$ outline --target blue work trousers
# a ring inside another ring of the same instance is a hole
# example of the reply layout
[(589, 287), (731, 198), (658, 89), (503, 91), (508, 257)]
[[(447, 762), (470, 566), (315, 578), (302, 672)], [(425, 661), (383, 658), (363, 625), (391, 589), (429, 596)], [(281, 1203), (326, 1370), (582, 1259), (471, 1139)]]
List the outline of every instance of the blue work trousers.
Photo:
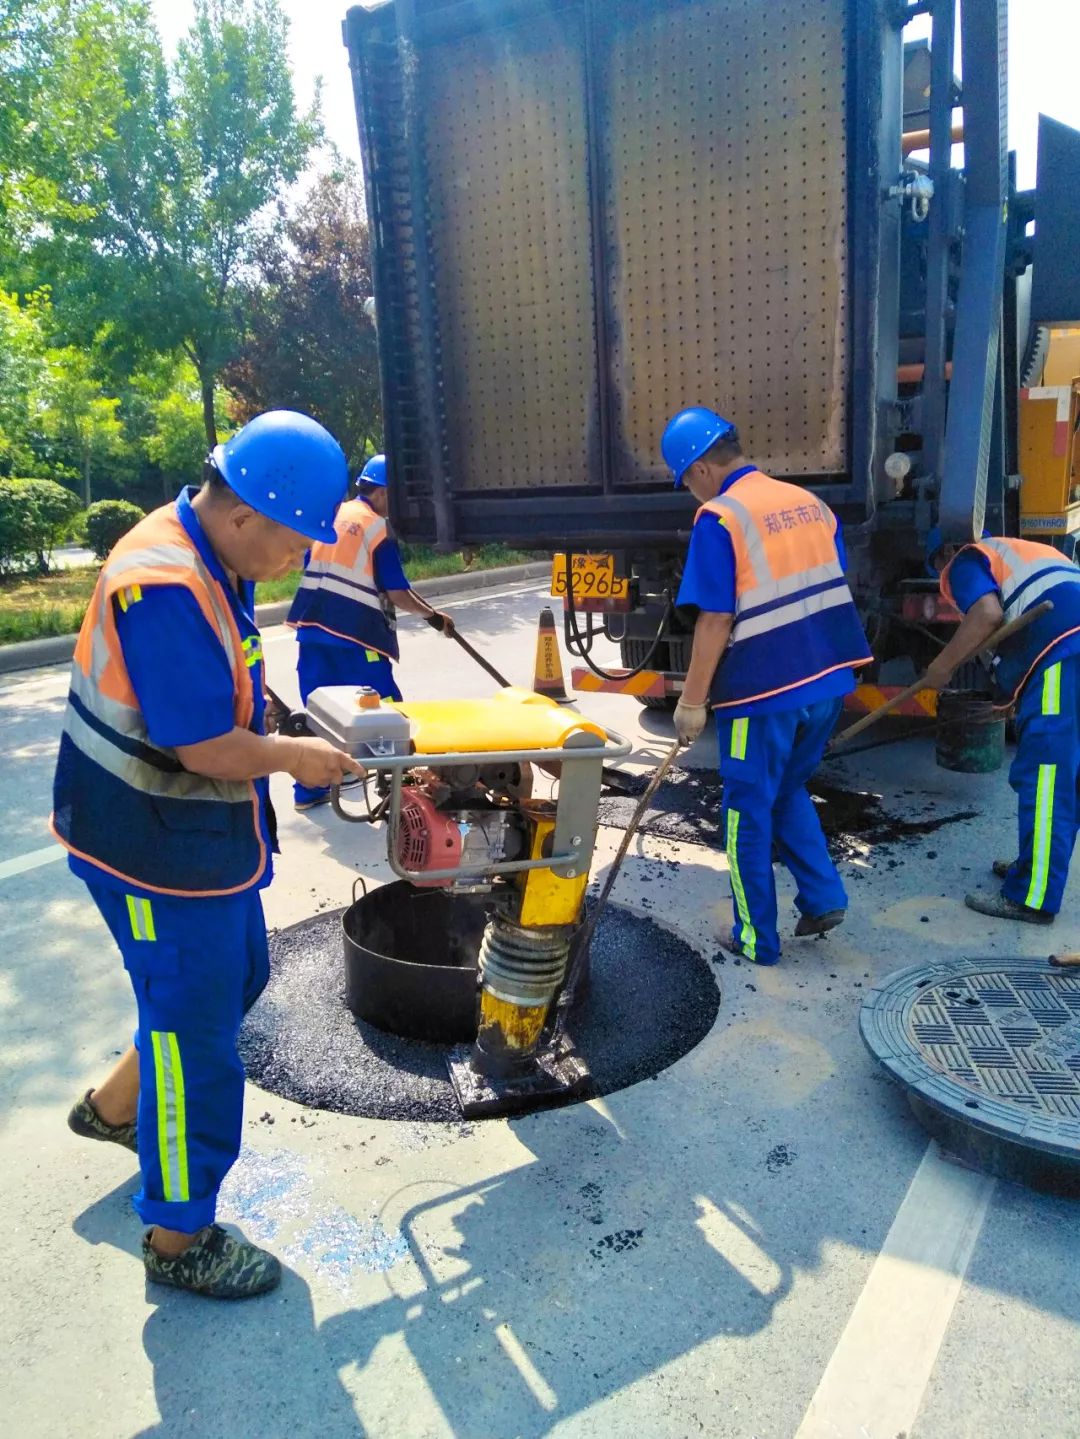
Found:
[(1036, 669), (1022, 692), (1016, 711), (1017, 748), (1008, 779), (1018, 798), (1019, 854), (1004, 883), (1002, 893), (1012, 901), (1055, 915), (1061, 906), (1080, 815), (1078, 784), (1080, 780), (1080, 656), (1072, 656)]
[(269, 973), (267, 938), (260, 892), (252, 889), (235, 896), (208, 899), (140, 898), (103, 885), (87, 885), (122, 954), (137, 1001), (140, 1086), (137, 1130), (142, 1186), (133, 1203), (144, 1222), (191, 1234), (214, 1220), (218, 1190), (240, 1151), (245, 1072), (236, 1047), (242, 1018), (264, 989)]
[(830, 858), (818, 816), (804, 785), (818, 766), (843, 704), (842, 698), (831, 698), (807, 706), (734, 720), (718, 713), (717, 722), (723, 790), (722, 819), (735, 913), (733, 940), (750, 959), (763, 964), (775, 964), (780, 956), (776, 892), (772, 865), (773, 845), (798, 884), (795, 903), (802, 914), (814, 917), (847, 907), (847, 896), (839, 875)]
[[(375, 651), (344, 643), (325, 643), (307, 638), (301, 629), (298, 644), (298, 678), (302, 704), (306, 704), (311, 693), (320, 686), (343, 685), (374, 688), (382, 698), (400, 701), (402, 696), (394, 677), (391, 660)], [(330, 793), (327, 788), (310, 788), (294, 782), (294, 799), (297, 804), (322, 799)]]

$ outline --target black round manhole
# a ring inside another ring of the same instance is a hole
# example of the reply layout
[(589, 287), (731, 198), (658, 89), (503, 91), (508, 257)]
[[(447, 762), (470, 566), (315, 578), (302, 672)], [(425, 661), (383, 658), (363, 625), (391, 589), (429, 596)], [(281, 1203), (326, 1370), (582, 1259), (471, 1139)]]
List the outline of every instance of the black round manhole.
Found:
[[(341, 911), (323, 913), (271, 937), (271, 978), (265, 993), (244, 1021), (239, 1045), (249, 1078), (262, 1088), (311, 1107), (365, 1117), (443, 1122), (462, 1120), (445, 1065), (450, 1046), (397, 1037), (352, 1016), (344, 1002)], [(709, 962), (671, 930), (610, 904), (592, 941), (590, 987), (569, 1027), (592, 1075), (592, 1084), (578, 1100), (602, 1096), (656, 1075), (694, 1048), (713, 1027), (721, 996)]]
[(1054, 1192), (1080, 1196), (1080, 974), (1055, 972), (1035, 960), (972, 959), (909, 967), (892, 975), (864, 1001), (860, 1019), (861, 1035), (874, 1057), (906, 1088), (912, 1108), (928, 1131), (959, 1156), (1000, 1176)]

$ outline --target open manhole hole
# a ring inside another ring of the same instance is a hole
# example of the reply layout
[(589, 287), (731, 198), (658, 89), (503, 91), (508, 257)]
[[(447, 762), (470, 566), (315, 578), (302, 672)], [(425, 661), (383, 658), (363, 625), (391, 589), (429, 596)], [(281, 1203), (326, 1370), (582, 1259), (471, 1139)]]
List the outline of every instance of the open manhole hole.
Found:
[(907, 968), (892, 975), (865, 1000), (859, 1023), (863, 1038), (873, 1056), (904, 1086), (915, 1114), (935, 1139), (967, 1161), (1000, 1176), (1038, 1188), (1080, 1197), (1080, 974), (1050, 971), (1043, 961), (994, 959), (950, 961)]
[[(460, 1122), (462, 1115), (446, 1070), (451, 1045), (401, 1037), (355, 1017), (345, 1004), (342, 911), (319, 914), (270, 937), (271, 975), (266, 991), (243, 1023), (239, 1048), (250, 1080), (264, 1089), (307, 1106), (365, 1117), (441, 1122)], [(672, 931), (611, 904), (598, 924), (591, 949), (589, 986), (567, 1026), (591, 1073), (591, 1082), (574, 1102), (606, 1095), (656, 1075), (694, 1048), (709, 1033), (719, 1009), (720, 992), (708, 960)]]

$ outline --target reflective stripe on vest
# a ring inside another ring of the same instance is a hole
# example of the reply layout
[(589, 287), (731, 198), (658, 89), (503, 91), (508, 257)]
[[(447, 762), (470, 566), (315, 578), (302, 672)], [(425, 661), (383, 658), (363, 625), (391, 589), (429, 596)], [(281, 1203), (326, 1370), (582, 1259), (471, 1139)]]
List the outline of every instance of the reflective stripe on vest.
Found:
[(714, 513), (730, 534), (736, 562), (736, 610), (730, 645), (714, 679), (712, 699), (718, 709), (772, 697), (837, 670), (866, 663), (871, 656), (836, 549), (834, 516), (810, 492), (754, 471), (741, 477), (731, 490), (704, 505), (698, 514)]
[(952, 565), (965, 551), (976, 550), (985, 557), (1001, 598), (1005, 622), (1012, 622), (1049, 596), (1055, 609), (1034, 621), (1001, 648), (994, 660), (994, 678), (999, 691), (1013, 701), (1038, 665), (1061, 640), (1080, 631), (1080, 569), (1052, 546), (1032, 541), (999, 537), (985, 538), (958, 551), (941, 574), (940, 587), (943, 595), (955, 605), (950, 579)]
[[(226, 594), (202, 560), (171, 504), (142, 519), (118, 544), (103, 568), (77, 640), (54, 791), (53, 833), (74, 854), (133, 887), (177, 895), (231, 894), (254, 886), (264, 874), (267, 859), (255, 786), (251, 782), (214, 780), (185, 771), (175, 751), (152, 743), (127, 670), (117, 630), (112, 600), (122, 592), (154, 585), (182, 586), (192, 594), (220, 642), (234, 677), (234, 724), (248, 729), (254, 716), (254, 696), (248, 656)], [(162, 644), (183, 644), (183, 634), (163, 635)]]
[(314, 544), (286, 623), (300, 630), (307, 627), (318, 628), (397, 660), (398, 654), (393, 607), (377, 587), (374, 560), (376, 550), (388, 537), (387, 522), (366, 503), (357, 499), (342, 504), (335, 520), (336, 542)]

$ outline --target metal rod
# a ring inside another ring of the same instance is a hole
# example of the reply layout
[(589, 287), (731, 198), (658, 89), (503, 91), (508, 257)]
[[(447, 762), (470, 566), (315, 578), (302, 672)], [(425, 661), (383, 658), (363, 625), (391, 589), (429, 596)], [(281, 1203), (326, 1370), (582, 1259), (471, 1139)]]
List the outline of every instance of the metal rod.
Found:
[[(922, 129), (903, 133), (902, 139), (902, 152), (905, 157), (916, 151), (929, 149), (931, 142), (931, 129)], [(952, 125), (950, 135), (950, 144), (959, 144), (964, 142), (964, 127), (962, 122), (957, 122)]]
[[(503, 688), (512, 688), (511, 683), (481, 654), (461, 635), (455, 623), (451, 621), (450, 637)], [(441, 633), (445, 633), (442, 618), (429, 602), (414, 591), (414, 596), (429, 612), (426, 622)]]
[[(946, 363), (946, 320), (951, 246), (949, 188), (951, 181), (951, 146), (957, 133), (963, 138), (963, 125), (951, 125), (955, 40), (955, 0), (938, 0), (934, 7), (931, 39), (930, 128), (924, 132), (930, 148), (930, 176), (934, 185), (934, 202), (930, 209), (927, 257), (925, 372), (916, 378), (923, 380), (923, 462), (926, 473), (940, 479), (946, 417), (946, 381), (952, 378), (952, 365)], [(915, 136), (903, 136), (904, 155), (909, 153), (907, 141)]]
[[(892, 712), (902, 703), (911, 698), (926, 685), (926, 672), (884, 704), (843, 731), (829, 743), (827, 754)], [(973, 659), (977, 654), (994, 649), (1054, 608), (1052, 601), (1046, 600), (1035, 606), (1014, 620), (1000, 627), (986, 640), (973, 647), (958, 663), (957, 667)]]

